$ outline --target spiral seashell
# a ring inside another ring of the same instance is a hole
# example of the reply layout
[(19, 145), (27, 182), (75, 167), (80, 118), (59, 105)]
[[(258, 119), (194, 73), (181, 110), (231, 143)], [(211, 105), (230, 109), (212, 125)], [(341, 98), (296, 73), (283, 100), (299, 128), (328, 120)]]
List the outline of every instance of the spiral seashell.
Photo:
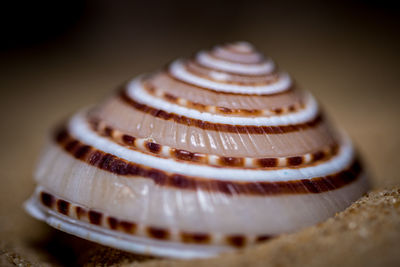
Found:
[(208, 257), (266, 240), (284, 233), (290, 233), (322, 221), (342, 210), (368, 190), (368, 183), (352, 144), (346, 134), (333, 128), (323, 115), (317, 102), (311, 94), (298, 88), (287, 73), (279, 70), (270, 58), (266, 58), (247, 43), (239, 42), (215, 47), (209, 51), (201, 51), (191, 58), (176, 60), (166, 68), (152, 74), (138, 77), (124, 84), (117, 93), (97, 106), (80, 111), (54, 133), (48, 142), (35, 174), (37, 189), (26, 205), (27, 211), (32, 215), (63, 231), (103, 244), (129, 251), (177, 258)]

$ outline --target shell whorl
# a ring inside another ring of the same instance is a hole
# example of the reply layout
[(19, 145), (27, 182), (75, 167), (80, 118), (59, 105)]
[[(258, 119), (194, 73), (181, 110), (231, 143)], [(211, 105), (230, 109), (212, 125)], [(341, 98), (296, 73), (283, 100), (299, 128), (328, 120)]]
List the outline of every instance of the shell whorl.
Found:
[(187, 83), (219, 92), (246, 94), (265, 95), (283, 92), (289, 89), (292, 81), (287, 73), (277, 73), (274, 62), (270, 59), (266, 59), (260, 54), (254, 51), (252, 47), (246, 43), (240, 43), (235, 45), (230, 45), (223, 47), (217, 47), (208, 52), (204, 51), (198, 52), (194, 59), (190, 60), (177, 60), (169, 66), (169, 73), (176, 78)]
[[(244, 41), (215, 47), (208, 51), (201, 51), (189, 59), (178, 59), (160, 71), (133, 79), (121, 87), (118, 93), (93, 108), (83, 110), (72, 117), (53, 138), (37, 170), (36, 178), (40, 186), (36, 198), (58, 199), (61, 203), (67, 202), (76, 210), (60, 213), (78, 220), (90, 220), (90, 211), (103, 216), (93, 224), (124, 232), (115, 222), (127, 222), (134, 226), (127, 234), (177, 243), (194, 243), (223, 246), (229, 245), (242, 246), (280, 234), (293, 231), (320, 221), (342, 209), (366, 191), (367, 184), (352, 144), (344, 133), (334, 130), (321, 113), (318, 103), (311, 94), (298, 88), (287, 73), (279, 70), (274, 62), (255, 50), (253, 46)], [(42, 200), (41, 208), (50, 214), (59, 206)], [(154, 254), (168, 255), (156, 241)], [(147, 229), (156, 229), (162, 236), (147, 236)], [(141, 251), (136, 247), (130, 248), (128, 241), (122, 248), (134, 251)], [(86, 210), (87, 219), (81, 219), (79, 211)], [(113, 246), (121, 247), (110, 241), (104, 242)], [(179, 249), (169, 255), (179, 256)], [(203, 255), (212, 255), (210, 250)]]

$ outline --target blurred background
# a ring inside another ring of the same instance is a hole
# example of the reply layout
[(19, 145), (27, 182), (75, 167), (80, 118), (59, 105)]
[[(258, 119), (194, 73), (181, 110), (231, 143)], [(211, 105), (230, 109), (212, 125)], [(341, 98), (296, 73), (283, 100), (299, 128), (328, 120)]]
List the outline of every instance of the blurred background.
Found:
[[(194, 51), (224, 42), (242, 40), (251, 42), (260, 50), (274, 59), (282, 69), (287, 70), (302, 87), (313, 92), (322, 103), (332, 120), (346, 129), (355, 140), (372, 174), (374, 187), (389, 187), (400, 183), (398, 172), (400, 143), (400, 12), (399, 5), (390, 1), (340, 1), (235, 1), (231, 0), (215, 1), (105, 1), (12, 1), (0, 4), (0, 59), (0, 111), (2, 122), (0, 126), (0, 238), (2, 247), (12, 246), (28, 254), (41, 246), (43, 251), (50, 250), (56, 259), (57, 255), (50, 242), (43, 240), (43, 233), (52, 230), (25, 215), (20, 206), (33, 190), (32, 170), (48, 130), (56, 122), (82, 107), (102, 99), (120, 84), (133, 76), (159, 68), (176, 57), (191, 55)], [(72, 250), (66, 244), (64, 249)]]

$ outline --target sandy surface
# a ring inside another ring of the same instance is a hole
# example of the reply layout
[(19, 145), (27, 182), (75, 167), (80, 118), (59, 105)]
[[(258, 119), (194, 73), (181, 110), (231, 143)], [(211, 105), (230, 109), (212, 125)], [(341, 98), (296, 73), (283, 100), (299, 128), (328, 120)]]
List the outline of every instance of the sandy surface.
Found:
[[(400, 177), (398, 170), (400, 163), (400, 104), (399, 41), (395, 37), (395, 25), (381, 18), (378, 25), (367, 17), (357, 20), (350, 16), (331, 18), (323, 12), (316, 13), (310, 21), (296, 15), (290, 17), (296, 20), (296, 29), (289, 21), (276, 16), (269, 21), (262, 21), (261, 16), (248, 19), (257, 7), (253, 10), (243, 10), (243, 17), (237, 17), (237, 26), (226, 34), (197, 30), (195, 36), (190, 28), (178, 28), (165, 22), (165, 29), (149, 26), (154, 34), (146, 35), (139, 31), (126, 35), (130, 28), (106, 28), (107, 16), (101, 19), (95, 30), (84, 30), (79, 34), (51, 45), (15, 51), (2, 55), (0, 87), (0, 145), (0, 265), (68, 265), (101, 263), (105, 265), (124, 264), (151, 266), (196, 266), (191, 262), (150, 259), (102, 247), (55, 230), (27, 215), (20, 206), (33, 190), (32, 171), (47, 131), (56, 122), (82, 107), (100, 100), (122, 82), (140, 73), (154, 70), (170, 60), (219, 42), (243, 39), (253, 42), (261, 50), (270, 55), (299, 82), (302, 87), (311, 90), (321, 102), (331, 119), (349, 132), (361, 153), (372, 178), (374, 191), (342, 213), (318, 226), (309, 228), (295, 234), (284, 236), (240, 253), (204, 261), (194, 261), (199, 266), (258, 266), (378, 266), (400, 266)], [(142, 39), (134, 39), (139, 34)]]

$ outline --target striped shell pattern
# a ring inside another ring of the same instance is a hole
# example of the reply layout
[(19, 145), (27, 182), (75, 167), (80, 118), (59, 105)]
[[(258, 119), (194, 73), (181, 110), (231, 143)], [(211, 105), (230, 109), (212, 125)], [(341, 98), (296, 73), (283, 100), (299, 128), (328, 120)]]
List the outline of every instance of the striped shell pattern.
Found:
[(298, 88), (287, 73), (278, 70), (273, 61), (258, 52), (248, 43), (238, 42), (215, 47), (208, 51), (201, 51), (191, 58), (174, 61), (166, 68), (149, 75), (140, 76), (126, 83), (113, 95), (97, 106), (80, 111), (54, 132), (48, 141), (35, 174), (37, 188), (25, 207), (30, 214), (61, 230), (99, 243), (129, 251), (160, 256), (181, 258), (208, 257), (266, 240), (284, 233), (290, 233), (322, 221), (347, 207), (368, 190), (368, 184), (352, 144), (346, 134), (333, 128), (322, 114), (317, 102), (311, 94)]

